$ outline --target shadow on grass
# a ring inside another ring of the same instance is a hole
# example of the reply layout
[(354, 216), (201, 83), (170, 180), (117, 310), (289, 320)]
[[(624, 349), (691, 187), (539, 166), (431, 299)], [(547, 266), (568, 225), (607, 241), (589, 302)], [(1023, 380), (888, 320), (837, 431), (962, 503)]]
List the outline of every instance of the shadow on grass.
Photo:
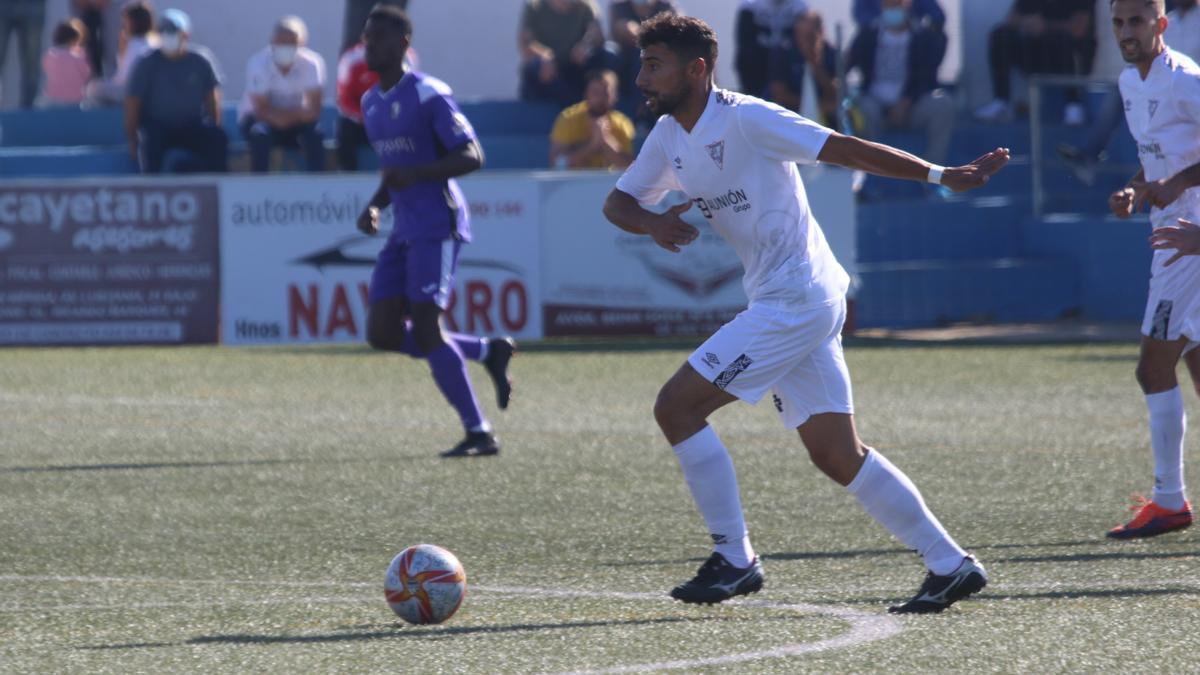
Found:
[[(1163, 588), (1128, 587), (1123, 588), (1089, 589), (1069, 589), (1022, 592), (1009, 592), (986, 589), (979, 595), (975, 595), (961, 602), (972, 604), (982, 602), (997, 602), (1015, 600), (1079, 599), (1090, 598), (1128, 598), (1166, 596), (1200, 596), (1200, 588), (1179, 587)], [(864, 605), (887, 606), (900, 604), (908, 600), (912, 596), (876, 596), (837, 600), (834, 605)], [(953, 615), (953, 608), (945, 614)]]
[(1188, 550), (1190, 551), (1147, 551), (1143, 552), (1121, 551), (1110, 551), (1090, 553), (1060, 554), (1035, 555), (1027, 556), (1015, 556), (1004, 558), (993, 558), (990, 562), (1005, 563), (1034, 563), (1087, 562), (1125, 560), (1141, 560), (1183, 558), (1200, 558), (1200, 551)]
[(664, 618), (600, 621), (576, 621), (557, 623), (540, 623), (482, 626), (464, 626), (446, 627), (440, 626), (416, 627), (397, 622), (382, 630), (300, 635), (221, 634), (196, 637), (182, 642), (170, 643), (147, 642), (84, 646), (76, 647), (82, 650), (116, 650), (218, 644), (313, 644), (395, 639), (435, 640), (464, 635), (493, 635), (497, 634), (614, 627), (646, 626), (730, 620), (724, 617), (668, 617)]

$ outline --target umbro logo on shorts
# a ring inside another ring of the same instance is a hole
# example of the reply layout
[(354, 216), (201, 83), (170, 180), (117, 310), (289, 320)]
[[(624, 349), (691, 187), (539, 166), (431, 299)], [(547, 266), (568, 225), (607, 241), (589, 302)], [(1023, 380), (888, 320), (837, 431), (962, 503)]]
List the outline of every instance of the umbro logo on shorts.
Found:
[(717, 377), (713, 382), (719, 389), (724, 390), (739, 374), (747, 369), (754, 361), (745, 354), (741, 354), (723, 371)]
[(714, 354), (710, 352), (706, 352), (704, 358), (704, 362), (711, 367), (715, 367), (720, 365), (720, 361), (718, 357)]

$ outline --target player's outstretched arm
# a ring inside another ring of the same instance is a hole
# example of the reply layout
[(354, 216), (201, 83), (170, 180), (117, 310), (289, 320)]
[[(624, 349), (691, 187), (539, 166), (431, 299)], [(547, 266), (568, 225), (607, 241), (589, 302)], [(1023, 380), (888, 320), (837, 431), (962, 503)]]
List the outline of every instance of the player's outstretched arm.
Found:
[(1010, 154), (1008, 148), (998, 148), (965, 165), (954, 167), (938, 167), (916, 156), (893, 147), (834, 132), (827, 140), (818, 156), (819, 161), (858, 170), (881, 176), (923, 182), (928, 181), (941, 184), (955, 192), (963, 192), (980, 187), (1009, 162)]
[(651, 236), (660, 247), (672, 252), (679, 252), (680, 246), (684, 246), (695, 240), (699, 233), (695, 227), (683, 221), (679, 216), (691, 207), (692, 202), (686, 202), (672, 207), (662, 214), (657, 214), (642, 208), (634, 197), (614, 187), (607, 197), (603, 209), (605, 217), (620, 228), (631, 233)]
[(444, 181), (473, 172), (482, 168), (484, 164), (484, 153), (477, 141), (471, 140), (451, 150), (445, 155), (433, 162), (416, 166), (387, 168), (383, 170), (384, 183), (391, 189), (401, 190), (417, 182), (432, 181)]
[(1200, 225), (1182, 218), (1178, 220), (1178, 225), (1161, 227), (1154, 230), (1149, 241), (1154, 249), (1175, 249), (1175, 254), (1165, 262), (1165, 266), (1169, 266), (1186, 255), (1200, 255)]
[(1144, 181), (1144, 176), (1131, 182), (1129, 187), (1134, 191), (1132, 211), (1137, 212), (1145, 203), (1160, 208), (1164, 208), (1174, 202), (1187, 190), (1194, 187), (1200, 186), (1200, 163), (1197, 163), (1167, 179), (1163, 179), (1156, 181)]

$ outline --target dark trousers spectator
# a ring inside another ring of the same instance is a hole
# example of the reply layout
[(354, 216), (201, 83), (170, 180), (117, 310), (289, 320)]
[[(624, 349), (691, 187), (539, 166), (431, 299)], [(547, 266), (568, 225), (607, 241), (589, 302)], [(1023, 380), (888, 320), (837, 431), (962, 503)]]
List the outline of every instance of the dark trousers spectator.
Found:
[(89, 62), (92, 68), (92, 73), (98, 78), (103, 75), (104, 44), (107, 36), (104, 27), (104, 10), (94, 5), (89, 5), (79, 11), (79, 18), (87, 29), (88, 35), (85, 47)]
[(300, 125), (286, 129), (277, 129), (258, 121), (252, 116), (248, 116), (240, 122), (240, 130), (250, 146), (251, 170), (258, 173), (266, 173), (269, 169), (271, 150), (275, 147), (298, 147), (304, 154), (306, 170), (312, 172), (324, 171), (325, 159), (324, 138), (316, 124)]
[(595, 70), (607, 69), (618, 70), (617, 55), (605, 49), (596, 49), (588, 59), (581, 65), (568, 61), (556, 63), (556, 76), (548, 81), (543, 81), (541, 74), (543, 62), (538, 58), (533, 58), (521, 66), (519, 96), (521, 100), (548, 101), (564, 106), (574, 104), (583, 98), (587, 74)]
[(339, 116), (336, 123), (337, 157), (338, 165), (341, 170), (354, 171), (358, 169), (358, 149), (370, 145), (364, 126), (360, 123), (347, 117)]
[[(1097, 46), (1094, 39), (1076, 39), (1069, 32), (1049, 31), (1036, 35), (1023, 34), (1018, 28), (1005, 24), (993, 30), (989, 37), (989, 62), (995, 98), (1004, 101), (1011, 101), (1011, 72), (1014, 67), (1027, 74), (1055, 74), (1086, 75), (1091, 73)], [(1074, 102), (1081, 100), (1081, 93), (1076, 88), (1068, 91), (1068, 100)]]
[[(175, 173), (200, 173), (223, 172), (227, 171), (228, 139), (223, 129), (214, 125), (198, 122), (178, 127), (169, 127), (144, 120), (139, 130), (139, 150), (142, 173), (156, 174), (168, 171)], [(174, 159), (168, 163), (163, 162), (169, 153)]]
[(0, 67), (3, 66), (9, 47), (10, 36), (16, 35), (18, 49), (17, 53), (20, 63), (21, 84), (20, 89), (20, 106), (27, 108), (32, 107), (38, 93), (41, 68), (42, 34), (45, 22), (45, 8), (46, 0), (0, 0)]

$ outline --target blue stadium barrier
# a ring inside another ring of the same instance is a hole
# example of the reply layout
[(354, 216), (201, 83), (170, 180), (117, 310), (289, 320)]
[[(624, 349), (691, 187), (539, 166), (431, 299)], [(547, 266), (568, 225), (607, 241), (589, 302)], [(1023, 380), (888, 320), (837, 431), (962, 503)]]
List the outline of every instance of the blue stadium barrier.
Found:
[(109, 146), (126, 144), (123, 126), (123, 110), (119, 107), (109, 107), (84, 110), (77, 107), (57, 107), (53, 108), (22, 110), (9, 110), (0, 112), (0, 147)]
[(124, 144), (120, 146), (100, 147), (82, 146), (62, 147), (0, 148), (0, 176), (11, 177), (69, 177), (93, 175), (120, 175), (137, 173), (137, 167)]

